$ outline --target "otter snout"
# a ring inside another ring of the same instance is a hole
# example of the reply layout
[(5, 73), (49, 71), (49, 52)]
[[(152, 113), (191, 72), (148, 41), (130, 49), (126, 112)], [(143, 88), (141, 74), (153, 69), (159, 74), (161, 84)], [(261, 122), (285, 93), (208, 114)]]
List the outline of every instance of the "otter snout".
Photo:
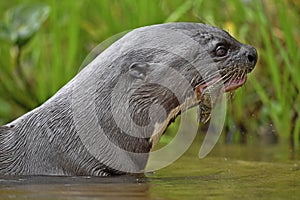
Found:
[(249, 45), (246, 45), (244, 48), (244, 53), (247, 65), (248, 70), (249, 72), (253, 70), (257, 62), (258, 57), (257, 52), (255, 48)]

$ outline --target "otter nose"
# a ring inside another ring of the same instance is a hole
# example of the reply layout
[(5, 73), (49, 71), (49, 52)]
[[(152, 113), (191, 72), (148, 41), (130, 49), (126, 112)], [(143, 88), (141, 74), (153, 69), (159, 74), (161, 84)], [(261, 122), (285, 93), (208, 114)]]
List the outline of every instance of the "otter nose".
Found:
[(248, 47), (246, 51), (246, 56), (247, 62), (251, 65), (249, 66), (250, 68), (251, 71), (255, 66), (257, 62), (258, 57), (257, 52), (255, 48), (251, 46), (248, 46)]

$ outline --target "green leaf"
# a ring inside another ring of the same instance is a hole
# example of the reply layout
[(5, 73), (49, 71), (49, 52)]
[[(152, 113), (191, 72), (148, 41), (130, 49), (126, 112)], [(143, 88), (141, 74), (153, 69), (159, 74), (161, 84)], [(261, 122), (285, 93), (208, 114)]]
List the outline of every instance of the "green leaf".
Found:
[[(27, 43), (39, 29), (42, 23), (46, 20), (48, 16), (50, 11), (50, 7), (44, 4), (23, 4), (8, 10), (5, 14), (5, 24), (1, 30), (3, 36), (10, 39), (13, 43), (21, 47)], [(7, 33), (9, 33), (9, 37), (7, 37)], [(5, 30), (7, 31), (5, 35)]]
[(14, 36), (11, 32), (9, 27), (8, 26), (8, 25), (3, 22), (0, 22), (0, 39), (2, 39), (8, 41), (12, 41), (14, 40)]

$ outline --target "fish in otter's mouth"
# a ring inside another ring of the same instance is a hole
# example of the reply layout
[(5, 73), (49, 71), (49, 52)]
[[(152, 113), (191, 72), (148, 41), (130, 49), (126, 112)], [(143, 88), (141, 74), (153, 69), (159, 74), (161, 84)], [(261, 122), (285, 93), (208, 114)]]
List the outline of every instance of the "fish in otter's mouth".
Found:
[[(247, 76), (244, 70), (242, 73), (236, 73), (230, 76), (229, 75), (224, 78), (215, 78), (210, 81), (209, 82), (197, 85), (195, 89), (195, 93), (198, 101), (199, 106), (198, 111), (198, 121), (205, 123), (210, 119), (211, 115), (211, 111), (217, 100), (217, 98), (220, 94), (222, 92), (229, 92), (234, 90), (244, 85), (247, 79)], [(211, 88), (215, 87), (218, 84), (224, 84), (220, 86), (218, 95), (217, 93), (215, 99), (211, 94)]]

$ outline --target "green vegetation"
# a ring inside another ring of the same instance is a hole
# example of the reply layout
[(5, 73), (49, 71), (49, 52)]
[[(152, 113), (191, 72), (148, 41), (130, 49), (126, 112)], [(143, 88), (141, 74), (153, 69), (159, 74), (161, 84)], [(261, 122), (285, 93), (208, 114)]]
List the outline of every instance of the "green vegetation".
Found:
[[(229, 101), (227, 122), (225, 130), (228, 138), (233, 138), (232, 141), (245, 141), (253, 136), (259, 136), (263, 138), (273, 135), (275, 139), (280, 138), (291, 138), (293, 144), (299, 145), (300, 120), (299, 116), (300, 108), (300, 81), (298, 77), (300, 73), (300, 51), (299, 47), (300, 33), (300, 4), (295, 0), (278, 1), (240, 0), (216, 1), (190, 0), (108, 0), (94, 1), (90, 0), (64, 1), (44, 0), (42, 4), (36, 4), (34, 0), (21, 1), (17, 0), (0, 2), (0, 71), (0, 125), (8, 122), (39, 105), (51, 96), (77, 73), (83, 60), (94, 47), (109, 36), (138, 27), (153, 24), (174, 21), (185, 21), (202, 22), (217, 26), (228, 31), (241, 41), (251, 44), (259, 50), (259, 62), (255, 70), (249, 77), (246, 86), (235, 92)], [(24, 4), (30, 7), (31, 11), (20, 11), (20, 7), (15, 7)], [(17, 28), (15, 21), (23, 23), (27, 32), (22, 31), (23, 26)]]

